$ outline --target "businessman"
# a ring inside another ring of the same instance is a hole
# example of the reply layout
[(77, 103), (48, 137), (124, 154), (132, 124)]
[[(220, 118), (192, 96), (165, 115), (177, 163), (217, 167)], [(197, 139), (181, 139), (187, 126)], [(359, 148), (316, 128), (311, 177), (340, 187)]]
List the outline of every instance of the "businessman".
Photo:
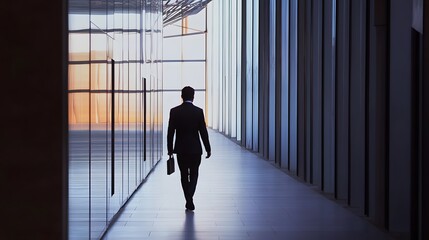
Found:
[[(211, 157), (211, 149), (207, 130), (202, 109), (193, 105), (193, 101), (195, 92), (191, 86), (183, 87), (181, 96), (183, 100), (182, 104), (171, 109), (168, 126), (167, 141), (168, 154), (171, 158), (174, 152), (177, 154), (177, 159), (181, 175), (181, 182), (186, 202), (185, 208), (188, 210), (194, 210), (195, 206), (193, 202), (193, 198), (196, 188), (197, 183), (199, 166), (201, 162), (202, 148), (200, 140), (200, 135), (207, 154), (206, 158)], [(176, 135), (175, 141), (173, 149), (173, 139), (175, 133)]]

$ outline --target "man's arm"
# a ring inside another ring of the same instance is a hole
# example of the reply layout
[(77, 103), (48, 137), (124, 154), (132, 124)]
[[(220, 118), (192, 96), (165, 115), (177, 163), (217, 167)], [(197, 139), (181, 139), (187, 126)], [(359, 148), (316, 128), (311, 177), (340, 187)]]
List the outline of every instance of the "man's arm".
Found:
[(170, 157), (173, 153), (173, 139), (175, 131), (176, 126), (175, 125), (174, 115), (172, 111), (173, 110), (170, 110), (170, 114), (168, 126), (167, 137), (167, 144), (168, 154)]
[(209, 158), (211, 155), (211, 148), (209, 140), (209, 138), (205, 121), (204, 115), (202, 109), (201, 111), (201, 115), (200, 119), (199, 130), (201, 137), (202, 140), (207, 153), (207, 157), (205, 158)]

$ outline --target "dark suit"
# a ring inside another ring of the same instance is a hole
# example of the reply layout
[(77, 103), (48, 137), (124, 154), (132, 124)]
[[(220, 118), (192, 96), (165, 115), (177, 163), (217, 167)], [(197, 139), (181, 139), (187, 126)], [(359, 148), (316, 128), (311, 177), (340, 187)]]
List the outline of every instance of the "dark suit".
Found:
[[(168, 127), (167, 140), (168, 155), (176, 153), (179, 167), (181, 174), (181, 180), (182, 186), (187, 203), (193, 201), (193, 196), (196, 188), (198, 176), (198, 169), (201, 162), (202, 149), (200, 139), (200, 135), (207, 153), (211, 153), (211, 149), (207, 130), (202, 109), (195, 106), (189, 102), (185, 102), (180, 105), (171, 109)], [(173, 149), (173, 135), (176, 134), (175, 144)]]

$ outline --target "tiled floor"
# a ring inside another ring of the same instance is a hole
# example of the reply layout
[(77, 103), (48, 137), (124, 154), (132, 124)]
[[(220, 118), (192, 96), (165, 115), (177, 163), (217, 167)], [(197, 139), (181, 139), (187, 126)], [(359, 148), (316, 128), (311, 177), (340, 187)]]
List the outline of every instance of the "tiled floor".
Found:
[(135, 194), (117, 220), (106, 234), (104, 239), (166, 239), (170, 240), (181, 239), (192, 240), (229, 239), (233, 240), (246, 239), (254, 239), (271, 240), (275, 239), (324, 240), (341, 239), (356, 240), (360, 239), (371, 240), (391, 239), (390, 237), (362, 218), (353, 214), (347, 209), (321, 195), (306, 185), (297, 181), (257, 156), (235, 144), (220, 134), (209, 131), (212, 147), (212, 158), (203, 160), (200, 169), (200, 176), (194, 200), (196, 207), (195, 212), (187, 212), (184, 207), (185, 203), (181, 189), (178, 168), (176, 163), (176, 173), (166, 176), (166, 160), (162, 161), (139, 190)]

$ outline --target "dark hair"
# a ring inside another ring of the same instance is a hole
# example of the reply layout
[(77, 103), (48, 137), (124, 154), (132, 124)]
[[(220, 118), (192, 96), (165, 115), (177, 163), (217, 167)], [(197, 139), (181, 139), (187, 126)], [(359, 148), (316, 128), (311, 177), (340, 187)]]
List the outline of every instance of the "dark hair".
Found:
[(182, 93), (181, 98), (182, 96), (183, 101), (193, 101), (194, 97), (194, 94), (195, 92), (193, 88), (189, 86), (187, 86), (182, 89)]

